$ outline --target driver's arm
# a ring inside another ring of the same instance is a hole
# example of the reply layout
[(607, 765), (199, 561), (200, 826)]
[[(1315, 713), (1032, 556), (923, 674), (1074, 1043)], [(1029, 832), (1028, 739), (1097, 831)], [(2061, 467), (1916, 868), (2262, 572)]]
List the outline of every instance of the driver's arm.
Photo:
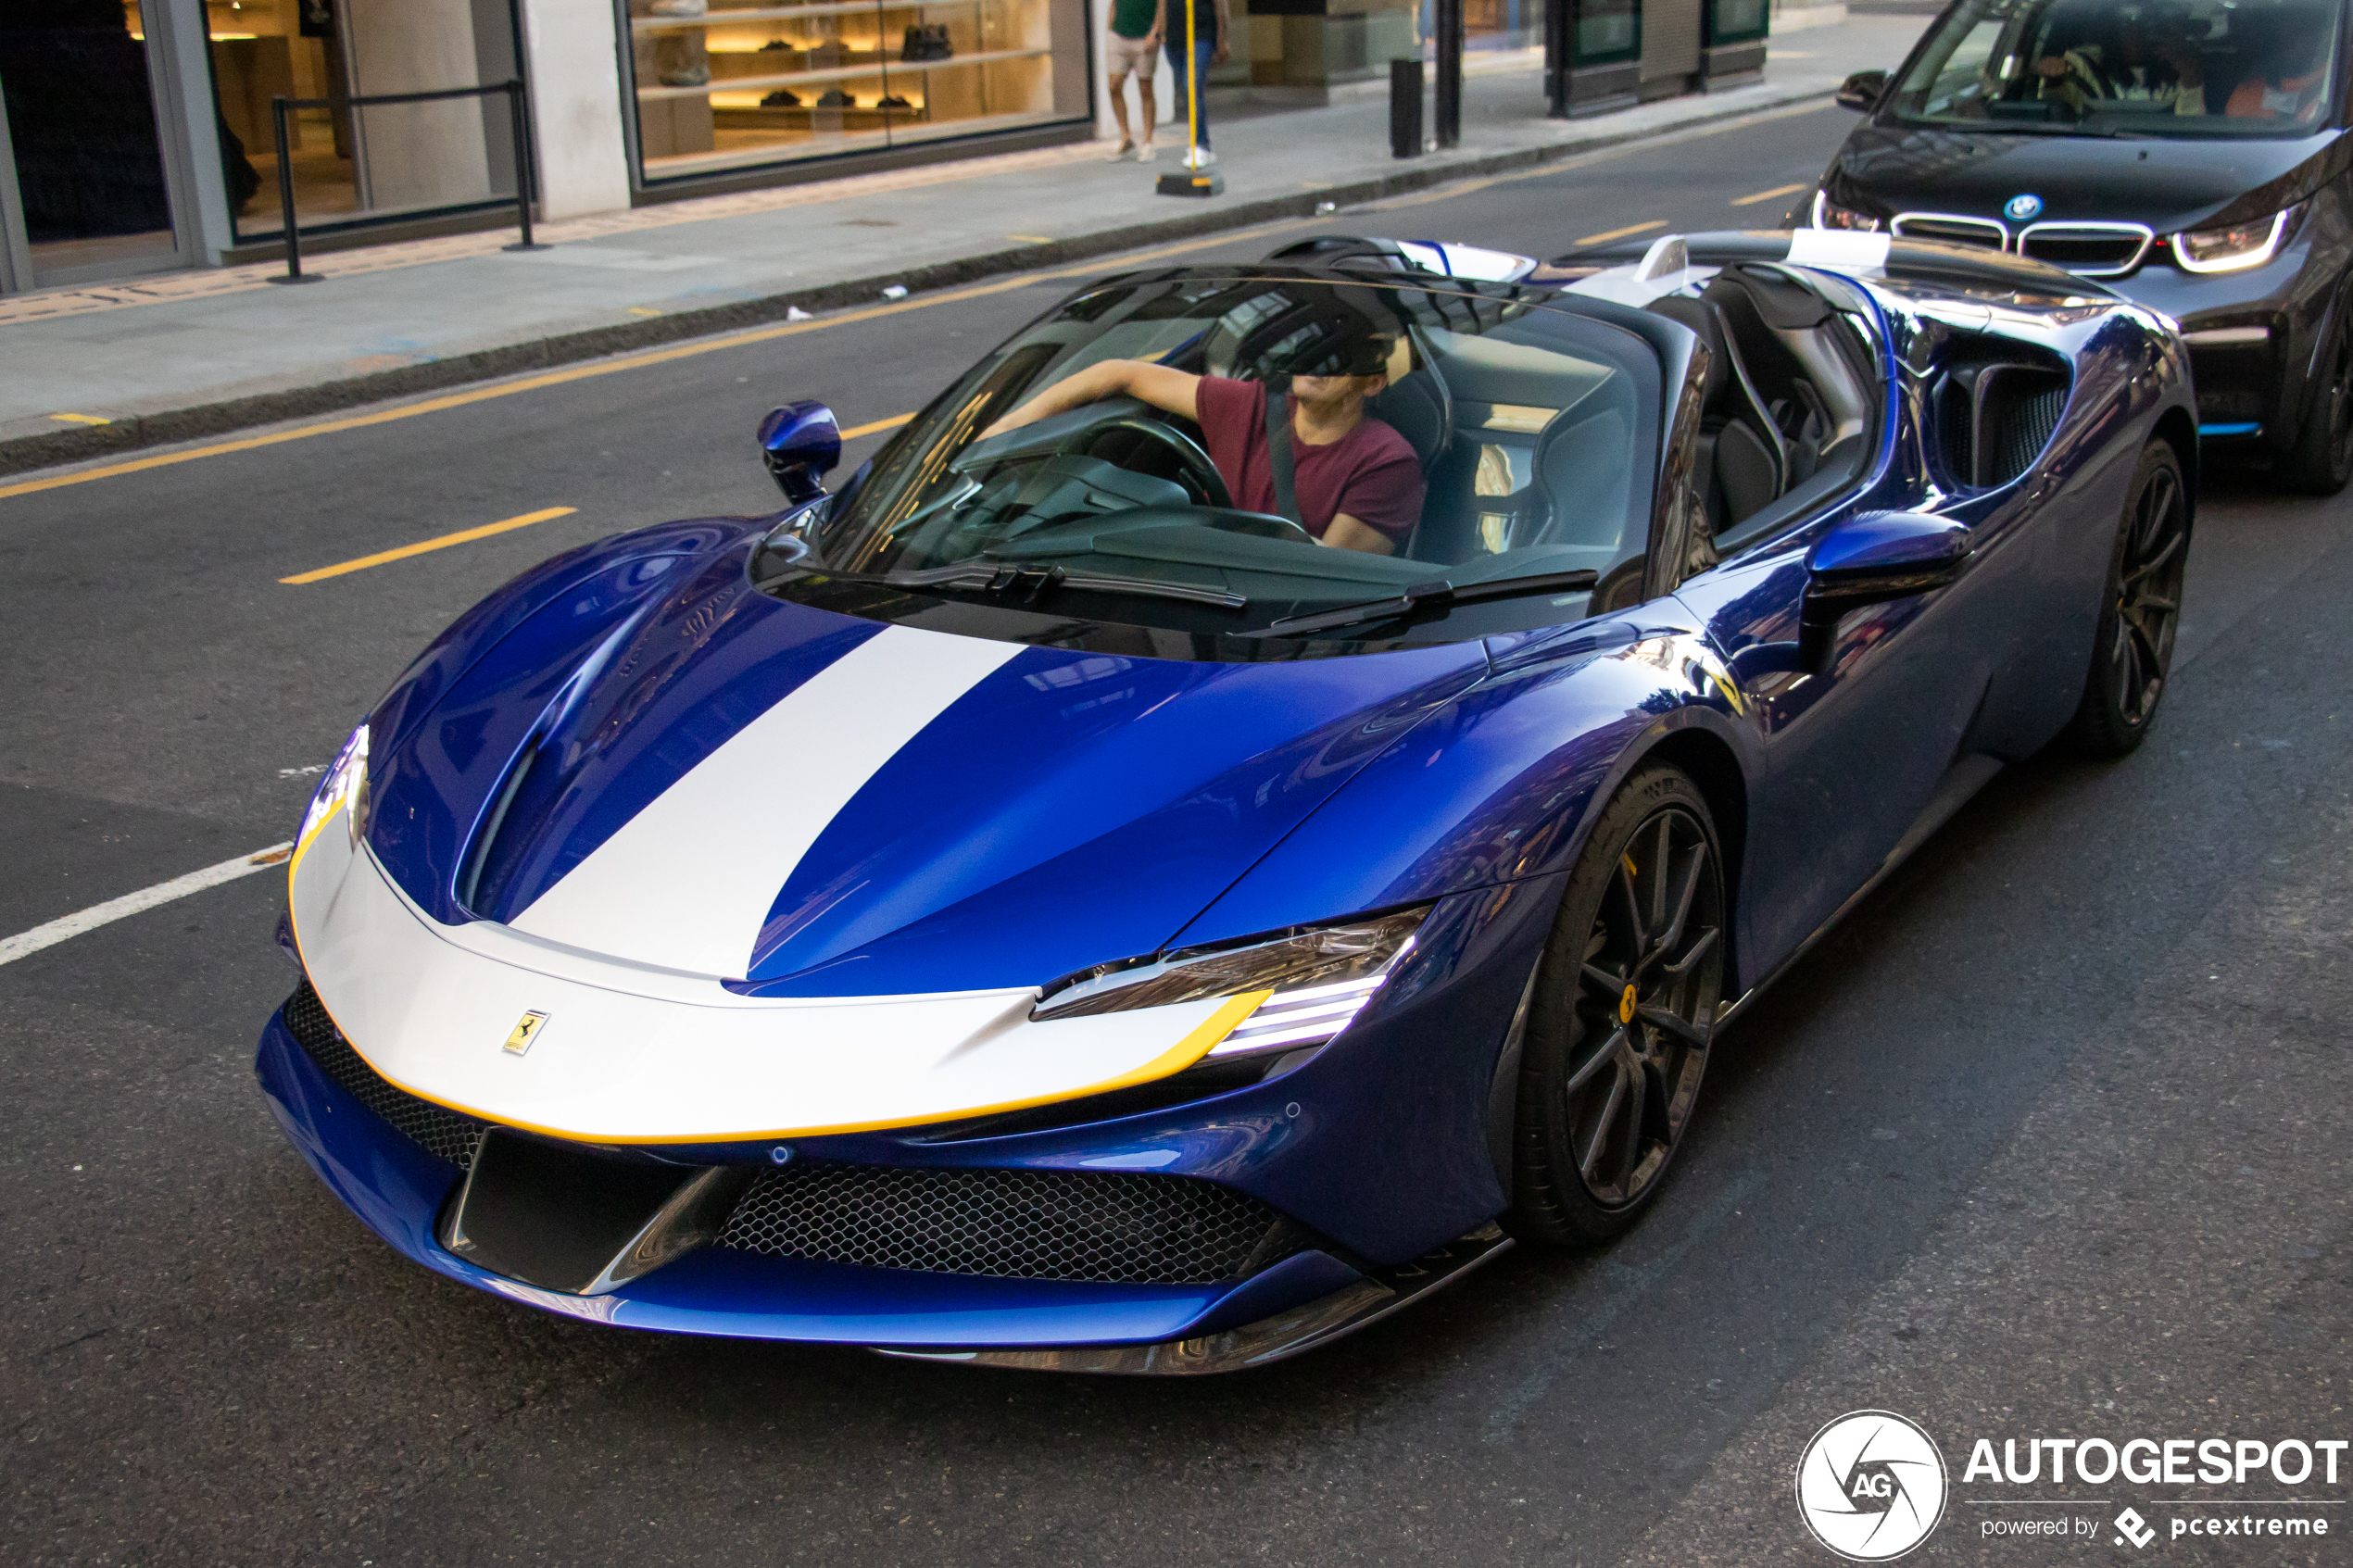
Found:
[(1393, 554), (1396, 548), (1396, 541), (1376, 528), (1344, 512), (1335, 514), (1320, 541), (1322, 545), (1384, 556)]
[(1058, 413), (1120, 395), (1133, 396), (1164, 412), (1198, 421), (1197, 389), (1201, 377), (1156, 364), (1135, 360), (1114, 359), (1101, 361), (1058, 382), (981, 433), (984, 438), (1022, 427)]

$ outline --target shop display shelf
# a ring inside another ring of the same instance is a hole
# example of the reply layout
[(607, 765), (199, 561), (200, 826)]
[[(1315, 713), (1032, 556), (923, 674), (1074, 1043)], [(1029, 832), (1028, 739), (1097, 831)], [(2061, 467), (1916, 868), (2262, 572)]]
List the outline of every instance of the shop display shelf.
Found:
[(731, 10), (715, 10), (698, 18), (632, 18), (632, 34), (699, 30), (711, 27), (824, 17), (860, 15), (878, 11), (900, 11), (985, 4), (988, 0), (818, 0), (818, 3)]
[(960, 67), (1049, 56), (1052, 52), (1050, 47), (1038, 47), (975, 52), (944, 60), (912, 61), (882, 60), (875, 63), (801, 70), (750, 77), (715, 78), (707, 84), (679, 87), (651, 86), (638, 88), (636, 95), (641, 102), (710, 97), (713, 93), (764, 92), (774, 88), (837, 82), (891, 73), (924, 73)]

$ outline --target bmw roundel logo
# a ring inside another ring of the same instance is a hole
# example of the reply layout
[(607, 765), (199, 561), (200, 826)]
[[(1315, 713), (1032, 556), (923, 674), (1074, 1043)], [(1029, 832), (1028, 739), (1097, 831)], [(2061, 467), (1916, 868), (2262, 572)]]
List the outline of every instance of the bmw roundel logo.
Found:
[(2032, 220), (2040, 214), (2044, 207), (2044, 201), (2039, 195), (2032, 194), (2020, 194), (2011, 197), (2003, 209), (2007, 217), (2015, 221), (2025, 221)]

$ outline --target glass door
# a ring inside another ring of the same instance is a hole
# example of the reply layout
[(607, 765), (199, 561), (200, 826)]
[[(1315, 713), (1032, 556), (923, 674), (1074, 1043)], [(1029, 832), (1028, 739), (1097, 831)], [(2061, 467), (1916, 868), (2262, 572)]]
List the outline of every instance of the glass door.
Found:
[(45, 286), (154, 270), (179, 264), (180, 255), (147, 39), (139, 0), (6, 0), (0, 6), (0, 97), (6, 97), (6, 140), (13, 177), (11, 252), (28, 261), (31, 276), (14, 279), (16, 287)]

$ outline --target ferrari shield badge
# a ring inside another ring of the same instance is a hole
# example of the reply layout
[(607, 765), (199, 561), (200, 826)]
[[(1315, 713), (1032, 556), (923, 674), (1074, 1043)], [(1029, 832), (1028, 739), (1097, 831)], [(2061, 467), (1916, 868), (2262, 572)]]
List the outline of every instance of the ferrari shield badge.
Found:
[(525, 1011), (506, 1040), (503, 1048), (506, 1052), (519, 1056), (525, 1054), (547, 1020), (548, 1014), (543, 1011)]
[(2013, 221), (2026, 221), (2033, 219), (2041, 213), (2045, 204), (2039, 195), (2032, 194), (2020, 194), (2011, 197), (2003, 209), (2006, 216)]

